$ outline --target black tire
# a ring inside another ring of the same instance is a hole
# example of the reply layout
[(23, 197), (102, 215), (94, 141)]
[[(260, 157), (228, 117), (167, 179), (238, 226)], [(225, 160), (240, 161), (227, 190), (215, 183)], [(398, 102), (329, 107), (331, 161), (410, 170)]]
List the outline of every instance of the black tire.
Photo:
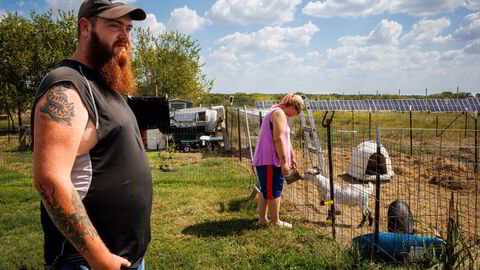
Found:
[(183, 147), (183, 151), (186, 152), (190, 152), (191, 151), (191, 147), (188, 145), (184, 145)]

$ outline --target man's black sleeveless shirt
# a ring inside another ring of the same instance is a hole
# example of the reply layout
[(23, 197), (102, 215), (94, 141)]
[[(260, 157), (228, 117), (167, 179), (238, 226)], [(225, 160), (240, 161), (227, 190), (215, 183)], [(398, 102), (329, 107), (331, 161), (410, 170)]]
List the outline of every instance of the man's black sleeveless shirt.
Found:
[[(32, 111), (31, 124), (33, 130), (34, 115), (36, 103), (52, 85), (63, 82), (71, 82), (77, 90), (88, 112), (90, 120), (95, 124), (99, 140), (95, 147), (90, 150), (88, 154), (77, 156), (71, 176), (74, 185), (82, 200), (91, 221), (109, 250), (113, 253), (126, 258), (135, 266), (144, 256), (151, 238), (150, 222), (152, 203), (152, 179), (147, 157), (142, 141), (135, 116), (121, 95), (112, 92), (103, 87), (95, 72), (86, 66), (76, 61), (70, 60), (65, 60), (44, 78), (37, 92)], [(41, 206), (41, 219), (44, 232), (44, 256), (46, 265), (54, 266), (63, 261), (72, 262), (83, 259), (78, 252), (59, 231), (51, 220), (42, 203)]]

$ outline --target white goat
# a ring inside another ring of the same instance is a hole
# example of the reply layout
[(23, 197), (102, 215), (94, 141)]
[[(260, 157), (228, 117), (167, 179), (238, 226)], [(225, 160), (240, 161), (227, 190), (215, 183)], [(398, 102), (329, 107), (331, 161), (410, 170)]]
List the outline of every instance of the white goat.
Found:
[[(365, 224), (367, 217), (369, 222), (369, 226), (371, 226), (373, 222), (372, 213), (368, 206), (368, 197), (373, 191), (373, 184), (369, 182), (368, 187), (359, 184), (360, 188), (349, 184), (350, 185), (340, 186), (334, 183), (334, 205), (345, 205), (353, 207), (356, 206), (360, 208), (362, 212), (362, 219), (358, 227), (361, 227)], [(305, 173), (303, 179), (314, 182), (317, 186), (319, 195), (322, 200), (326, 201), (330, 200), (330, 180), (322, 175), (315, 169), (308, 169)], [(328, 218), (329, 219), (332, 213), (331, 213), (329, 209)]]

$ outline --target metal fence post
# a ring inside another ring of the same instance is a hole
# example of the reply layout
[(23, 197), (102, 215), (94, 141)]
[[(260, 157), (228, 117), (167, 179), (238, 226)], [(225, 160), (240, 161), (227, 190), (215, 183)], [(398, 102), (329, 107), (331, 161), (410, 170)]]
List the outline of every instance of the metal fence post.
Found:
[[(380, 173), (378, 168), (376, 168), (376, 181), (375, 208), (375, 229), (374, 227), (375, 232), (373, 254), (374, 256), (377, 252), (378, 245), (379, 239), (379, 232), (380, 210)], [(380, 128), (377, 127), (376, 132), (376, 142), (377, 146), (376, 153), (376, 166), (378, 167), (380, 164), (381, 147), (380, 146)]]
[(241, 132), (240, 115), (240, 108), (237, 108), (238, 127), (238, 139), (239, 143), (238, 141), (239, 149), (239, 158), (241, 162), (242, 160), (242, 151), (241, 136)]
[(229, 116), (228, 118), (228, 106), (226, 106), (225, 109), (225, 123), (226, 135), (228, 138), (229, 139), (230, 139), (229, 134), (228, 126), (229, 128), (228, 120)]
[(410, 156), (413, 157), (413, 132), (412, 127), (413, 129), (412, 124), (413, 126), (412, 121), (412, 114), (411, 107), (410, 105), (410, 110), (409, 114), (410, 120)]
[(475, 159), (474, 172), (477, 173), (478, 171), (478, 119), (476, 115), (475, 118), (474, 122), (475, 126), (475, 145), (474, 156), (475, 154), (474, 161)]
[[(322, 123), (323, 127), (327, 128), (328, 155), (330, 186), (330, 200), (335, 201), (333, 173), (333, 165), (332, 150), (331, 127), (331, 123), (333, 119), (334, 115), (335, 112), (332, 113), (331, 118), (326, 118), (328, 111), (326, 111)], [(335, 207), (335, 203), (332, 203), (331, 207), (332, 227), (332, 234), (334, 241), (336, 238), (335, 222), (336, 218)]]

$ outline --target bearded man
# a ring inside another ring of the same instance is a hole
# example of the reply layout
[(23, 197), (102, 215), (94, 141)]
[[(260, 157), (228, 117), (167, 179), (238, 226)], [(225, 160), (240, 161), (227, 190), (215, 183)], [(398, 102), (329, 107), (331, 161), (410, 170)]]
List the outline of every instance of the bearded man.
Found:
[(141, 9), (130, 7), (121, 1), (99, 0), (84, 0), (78, 12), (78, 43), (74, 54), (46, 76), (39, 87), (32, 110), (31, 125), (33, 129), (33, 182), (36, 189), (41, 195), (41, 220), (44, 233), (44, 256), (46, 269), (143, 269), (146, 250), (151, 238), (150, 223), (152, 203), (152, 177), (136, 119), (122, 95), (132, 95), (136, 88), (131, 66), (132, 20), (144, 20), (147, 14)]

